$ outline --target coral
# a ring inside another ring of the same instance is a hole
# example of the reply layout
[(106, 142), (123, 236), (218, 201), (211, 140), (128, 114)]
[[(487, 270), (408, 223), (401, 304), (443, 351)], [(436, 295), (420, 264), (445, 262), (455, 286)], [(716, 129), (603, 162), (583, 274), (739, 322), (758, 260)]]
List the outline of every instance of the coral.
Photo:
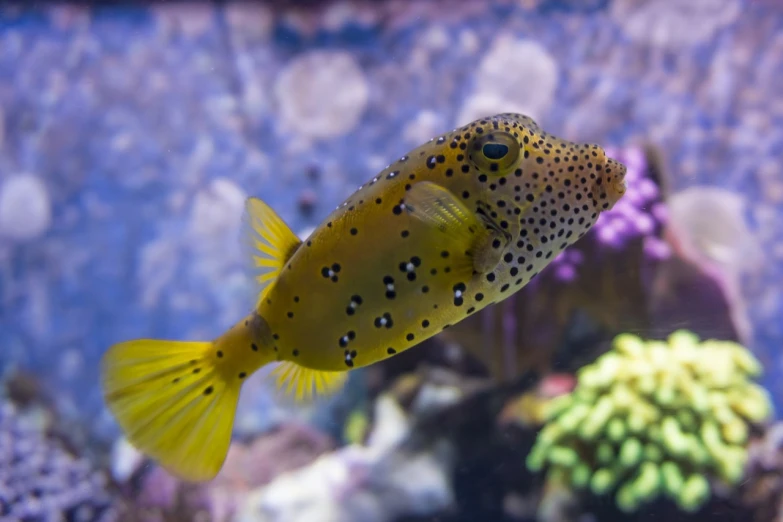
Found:
[(546, 421), (550, 403), (556, 398), (572, 391), (576, 383), (574, 377), (568, 374), (550, 374), (542, 379), (534, 389), (510, 400), (502, 410), (498, 419), (501, 424), (509, 423), (524, 426), (543, 426)]
[(615, 22), (633, 39), (643, 43), (676, 49), (686, 45), (693, 45), (705, 42), (714, 36), (717, 31), (733, 22), (740, 13), (741, 4), (740, 0), (694, 0), (684, 3), (679, 0), (616, 0), (612, 3), (610, 13)]
[(66, 450), (55, 440), (46, 436), (39, 425), (31, 417), (23, 417), (11, 403), (0, 400), (0, 522), (20, 521), (63, 520), (106, 522), (116, 520), (117, 514), (112, 505), (112, 497), (108, 491), (105, 474), (97, 470), (85, 459), (76, 457)]
[(717, 187), (699, 186), (679, 191), (667, 201), (672, 226), (676, 227), (678, 239), (684, 245), (680, 246), (691, 253), (686, 257), (693, 257), (702, 262), (717, 263), (734, 277), (738, 277), (763, 262), (763, 252), (746, 219), (749, 204), (742, 196), (731, 190)]
[(763, 436), (751, 442), (748, 451), (748, 461), (745, 473), (745, 479), (740, 489), (739, 495), (744, 505), (752, 507), (754, 514), (753, 522), (778, 522), (783, 521), (783, 423), (777, 422), (769, 427)]
[(366, 78), (355, 58), (349, 54), (341, 52), (317, 50), (308, 52), (292, 60), (279, 75), (275, 84), (275, 93), (280, 106), (280, 115), (284, 125), (305, 137), (316, 139), (325, 139), (339, 136), (348, 133), (358, 124), (368, 102), (370, 89)]
[[(558, 83), (558, 67), (554, 59), (544, 47), (532, 40), (518, 40), (509, 35), (503, 34), (498, 37), (482, 60), (476, 73), (476, 81), (474, 93), (463, 104), (456, 122), (457, 127), (475, 119), (500, 112), (519, 112), (530, 115), (535, 119), (545, 116), (552, 102)], [(519, 88), (524, 85), (532, 88)]]
[(17, 240), (31, 240), (43, 235), (50, 225), (52, 212), (50, 198), (46, 185), (39, 177), (28, 174), (7, 177), (0, 187), (0, 237), (5, 236)]
[(402, 132), (402, 136), (405, 141), (409, 143), (418, 145), (431, 139), (445, 128), (442, 118), (436, 112), (429, 110), (423, 110), (415, 115), (414, 119), (405, 126)]
[(667, 341), (644, 341), (630, 333), (615, 337), (612, 350), (579, 372), (577, 386), (573, 393), (554, 400), (548, 415), (549, 419), (527, 459), (528, 467), (535, 471), (548, 466), (548, 480), (570, 483), (575, 489), (588, 489), (597, 496), (614, 492), (617, 506), (625, 512), (634, 512), (644, 503), (663, 495), (675, 501), (682, 510), (695, 511), (710, 498), (710, 479), (733, 487), (741, 479), (747, 456), (746, 445), (751, 427), (767, 418), (771, 412), (770, 400), (765, 390), (748, 379), (760, 375), (761, 365), (746, 349), (735, 343), (713, 340), (701, 342), (693, 333), (682, 330), (672, 334)]
[(745, 291), (752, 282), (753, 276), (757, 276), (767, 260), (758, 235), (754, 234), (746, 217), (752, 205), (740, 195), (728, 189), (704, 186), (689, 187), (675, 194), (667, 201), (670, 217), (667, 236), (679, 255), (702, 267), (709, 272), (733, 304), (732, 319), (740, 331), (742, 339), (749, 339), (753, 333), (746, 301)]

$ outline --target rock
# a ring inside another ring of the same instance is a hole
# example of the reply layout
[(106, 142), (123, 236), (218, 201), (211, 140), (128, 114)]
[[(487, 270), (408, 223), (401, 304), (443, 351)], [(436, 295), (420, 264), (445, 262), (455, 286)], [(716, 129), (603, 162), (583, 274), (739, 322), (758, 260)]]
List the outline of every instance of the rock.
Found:
[(369, 86), (366, 78), (355, 58), (350, 54), (343, 52), (318, 50), (308, 52), (292, 60), (278, 76), (274, 89), (277, 100), (284, 130), (294, 132), (311, 139), (327, 139), (346, 134), (355, 128), (363, 114), (369, 100)]
[(49, 194), (45, 184), (39, 177), (29, 174), (22, 174), (7, 177), (0, 187), (0, 235), (19, 241), (27, 241), (35, 239), (44, 234), (51, 224), (51, 203)]
[(267, 484), (278, 476), (310, 464), (315, 458), (334, 447), (334, 441), (327, 436), (303, 425), (283, 424), (248, 443), (233, 442), (220, 472), (212, 481), (205, 483), (189, 483), (178, 479), (137, 452), (127, 442), (118, 443), (112, 456), (112, 468), (115, 477), (138, 509), (143, 510), (149, 518), (144, 520), (196, 520), (207, 519), (216, 522), (228, 522), (245, 500), (249, 491)]
[(400, 449), (399, 444), (409, 433), (408, 420), (399, 405), (389, 396), (382, 396), (376, 403), (376, 424), (366, 446), (352, 445), (322, 456), (309, 466), (280, 476), (267, 486), (250, 494), (235, 518), (236, 522), (301, 522), (315, 520), (323, 521), (358, 522), (369, 520), (376, 522), (389, 522), (405, 515), (428, 515), (445, 509), (454, 503), (449, 482), (449, 452), (441, 449), (411, 452)]

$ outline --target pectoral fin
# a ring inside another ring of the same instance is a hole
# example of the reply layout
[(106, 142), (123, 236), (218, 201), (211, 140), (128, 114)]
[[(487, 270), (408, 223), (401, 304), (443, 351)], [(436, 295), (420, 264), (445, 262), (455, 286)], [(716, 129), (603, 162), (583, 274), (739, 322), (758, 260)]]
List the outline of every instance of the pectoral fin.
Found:
[[(415, 184), (407, 194), (404, 200), (406, 211), (412, 216), (431, 227), (434, 233), (433, 239), (444, 241), (451, 251), (459, 253), (465, 261), (457, 268), (472, 272), (484, 273), (497, 265), (504, 247), (507, 243), (507, 239), (487, 226), (475, 213), (468, 208), (447, 189), (435, 183), (426, 181)], [(495, 238), (502, 242), (501, 247), (496, 247)]]

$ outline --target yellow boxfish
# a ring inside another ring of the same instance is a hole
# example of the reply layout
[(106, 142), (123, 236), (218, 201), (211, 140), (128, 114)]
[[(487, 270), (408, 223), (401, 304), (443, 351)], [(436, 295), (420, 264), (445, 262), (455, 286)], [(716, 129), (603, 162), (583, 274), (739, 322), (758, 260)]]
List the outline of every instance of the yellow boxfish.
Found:
[(501, 114), (474, 122), (433, 139), (390, 164), (341, 204), (302, 242), (261, 199), (247, 199), (244, 228), (261, 288), (255, 308), (217, 339), (205, 343), (141, 339), (112, 345), (102, 359), (101, 376), (105, 401), (131, 443), (176, 476), (192, 481), (209, 480), (219, 472), (228, 451), (237, 402), (243, 380), (264, 366), (274, 362), (278, 386), (302, 401), (338, 391), (350, 370), (381, 361), (410, 348), (481, 309), (519, 291), (559, 253), (588, 232), (602, 210), (610, 209), (625, 192), (625, 166), (610, 158), (596, 145), (570, 143), (544, 132), (530, 117), (516, 114)]

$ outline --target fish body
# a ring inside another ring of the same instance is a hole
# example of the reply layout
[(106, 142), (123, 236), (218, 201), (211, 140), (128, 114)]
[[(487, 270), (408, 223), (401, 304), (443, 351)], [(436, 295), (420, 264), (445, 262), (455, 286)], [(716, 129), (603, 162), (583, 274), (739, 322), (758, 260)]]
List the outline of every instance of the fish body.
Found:
[(391, 163), (339, 206), (302, 242), (263, 201), (250, 197), (247, 204), (247, 239), (262, 287), (256, 307), (225, 334), (211, 342), (131, 341), (113, 346), (104, 357), (103, 376), (105, 399), (132, 442), (177, 475), (190, 480), (207, 480), (219, 471), (227, 450), (241, 381), (264, 365), (277, 361), (278, 384), (302, 399), (340, 389), (348, 370), (372, 364), (408, 349), (474, 313), (515, 293), (540, 272), (555, 256), (586, 233), (602, 211), (611, 208), (625, 191), (625, 168), (596, 145), (570, 143), (546, 133), (529, 117), (513, 113), (482, 119), (435, 138)]
[[(391, 164), (342, 203), (315, 230), (291, 258), (257, 311), (278, 337), (276, 344), (280, 357), (314, 369), (337, 371), (366, 366), (412, 347), (471, 314), (516, 292), (540, 272), (556, 255), (583, 235), (594, 223), (600, 211), (611, 207), (623, 191), (624, 168), (608, 160), (599, 146), (571, 144), (546, 134), (528, 117), (508, 114), (482, 120), (438, 137)], [(436, 193), (455, 199), (471, 215), (453, 225), (482, 228), (460, 239), (443, 232), (416, 214), (423, 211), (410, 201), (433, 196), (421, 186), (434, 183)], [(507, 149), (505, 164), (485, 158), (483, 148), (488, 145)]]

